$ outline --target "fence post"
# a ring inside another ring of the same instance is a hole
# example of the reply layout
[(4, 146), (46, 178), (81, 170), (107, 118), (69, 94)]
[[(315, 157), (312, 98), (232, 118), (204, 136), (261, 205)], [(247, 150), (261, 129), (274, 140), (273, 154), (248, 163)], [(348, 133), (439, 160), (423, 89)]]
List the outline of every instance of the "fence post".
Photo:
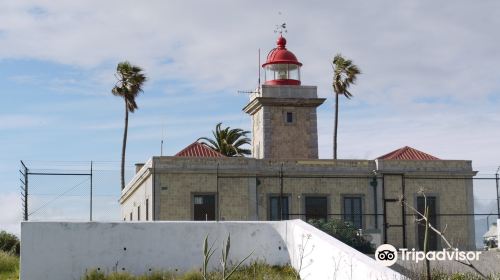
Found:
[(281, 164), (280, 171), (280, 196), (278, 201), (279, 203), (279, 209), (280, 221), (284, 220), (283, 219), (283, 201), (282, 203), (283, 195), (283, 163), (284, 165), (283, 161)]
[[(497, 208), (497, 216), (499, 220), (500, 218), (500, 204), (499, 187), (499, 177), (500, 165), (497, 170), (495, 175), (496, 183), (496, 190)], [(499, 226), (500, 228), (500, 225)]]
[(216, 219), (217, 223), (219, 221), (220, 211), (220, 207), (219, 190), (219, 162), (217, 162), (216, 171), (216, 207), (217, 211), (216, 215)]
[(90, 164), (90, 221), (92, 221), (93, 203), (93, 161), (91, 161)]
[(24, 208), (24, 221), (28, 221), (28, 169), (22, 160), (21, 159), (21, 163), (24, 168)]

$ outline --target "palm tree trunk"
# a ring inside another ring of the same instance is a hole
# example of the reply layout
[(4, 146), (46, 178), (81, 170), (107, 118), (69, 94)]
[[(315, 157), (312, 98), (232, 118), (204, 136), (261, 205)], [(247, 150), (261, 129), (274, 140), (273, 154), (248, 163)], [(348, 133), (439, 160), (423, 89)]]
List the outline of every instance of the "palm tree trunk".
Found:
[(334, 129), (333, 148), (333, 159), (337, 159), (337, 138), (338, 122), (339, 100), (339, 94), (338, 94), (335, 92), (334, 91), (335, 97), (335, 120)]
[(121, 189), (123, 190), (125, 187), (125, 155), (127, 139), (128, 125), (128, 110), (127, 103), (125, 100), (125, 123), (124, 130), (122, 147), (121, 162)]

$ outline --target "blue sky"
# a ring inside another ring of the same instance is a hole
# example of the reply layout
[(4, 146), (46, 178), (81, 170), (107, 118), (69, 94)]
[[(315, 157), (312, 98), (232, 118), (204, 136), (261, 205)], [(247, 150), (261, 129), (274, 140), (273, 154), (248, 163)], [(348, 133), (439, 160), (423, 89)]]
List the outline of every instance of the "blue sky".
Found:
[[(500, 163), (500, 78), (498, 74), (500, 40), (497, 35), (500, 24), (500, 4), (495, 1), (440, 1), (379, 1), (375, 3), (363, 1), (276, 1), (271, 5), (266, 1), (239, 2), (233, 1), (150, 1), (146, 4), (132, 1), (2, 1), (0, 5), (0, 92), (2, 99), (0, 115), (0, 227), (16, 231), (20, 214), (17, 171), (21, 158), (43, 166), (39, 161), (105, 161), (118, 169), (123, 125), (123, 102), (109, 93), (115, 82), (113, 74), (117, 63), (125, 59), (143, 67), (149, 79), (138, 101), (140, 109), (131, 116), (127, 154), (128, 166), (160, 153), (160, 139), (165, 138), (165, 154), (172, 155), (201, 136), (207, 136), (218, 121), (233, 127), (250, 128), (250, 119), (241, 110), (249, 98), (237, 90), (252, 90), (257, 84), (257, 50), (261, 48), (263, 57), (275, 44), (274, 26), (284, 21), (288, 23), (288, 46), (304, 65), (302, 71), (302, 84), (318, 86), (318, 94), (329, 99), (318, 111), (320, 158), (331, 158), (332, 152), (331, 58), (339, 52), (354, 60), (363, 72), (353, 90), (354, 99), (341, 102), (339, 152), (341, 158), (374, 158), (407, 144), (444, 159), (471, 159), (475, 170), (492, 175)], [(107, 185), (110, 189), (119, 187), (117, 180)]]

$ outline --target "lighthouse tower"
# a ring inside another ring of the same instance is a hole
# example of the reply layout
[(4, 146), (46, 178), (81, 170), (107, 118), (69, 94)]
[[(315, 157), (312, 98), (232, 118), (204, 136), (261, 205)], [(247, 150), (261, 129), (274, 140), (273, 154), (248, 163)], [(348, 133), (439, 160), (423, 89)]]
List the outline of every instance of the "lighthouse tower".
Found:
[(317, 97), (317, 86), (302, 86), (300, 71), (302, 65), (293, 53), (286, 48), (286, 40), (281, 34), (277, 41), (277, 46), (268, 53), (266, 62), (262, 66), (265, 71), (265, 81), (256, 92), (251, 94), (250, 101), (242, 110), (252, 117), (252, 154), (254, 158), (265, 159), (318, 159), (318, 151), (317, 120), (316, 108), (323, 103), (326, 99)]

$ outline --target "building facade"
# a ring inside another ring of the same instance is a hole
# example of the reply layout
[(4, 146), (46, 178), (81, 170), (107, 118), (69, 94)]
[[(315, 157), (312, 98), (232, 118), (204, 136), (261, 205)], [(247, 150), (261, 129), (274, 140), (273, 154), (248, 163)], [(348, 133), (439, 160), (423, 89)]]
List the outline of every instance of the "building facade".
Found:
[[(456, 160), (442, 160), (409, 147), (402, 148), (373, 160), (318, 160), (317, 122), (316, 109), (326, 100), (317, 96), (316, 87), (301, 85), (300, 74), (301, 64), (291, 52), (286, 49), (286, 40), (280, 36), (275, 49), (271, 50), (263, 67), (266, 72), (266, 81), (250, 98), (248, 105), (242, 110), (251, 116), (252, 124), (252, 158), (228, 158), (199, 143), (194, 143), (174, 156), (152, 157), (144, 165), (138, 165), (136, 174), (123, 191), (120, 199), (122, 218), (127, 221), (176, 220), (230, 220), (333, 219), (344, 220), (371, 238), (374, 244), (389, 243), (397, 247), (422, 249), (423, 229), (414, 222), (412, 208), (422, 212), (425, 204), (430, 208), (431, 222), (439, 228), (447, 228), (447, 235), (452, 243), (464, 249), (474, 249), (474, 224), (473, 213), (473, 189), (472, 178), (475, 174), (470, 161)], [(430, 244), (432, 250), (443, 247), (437, 235), (431, 235)], [(464, 213), (464, 219), (457, 219), (453, 214)]]

